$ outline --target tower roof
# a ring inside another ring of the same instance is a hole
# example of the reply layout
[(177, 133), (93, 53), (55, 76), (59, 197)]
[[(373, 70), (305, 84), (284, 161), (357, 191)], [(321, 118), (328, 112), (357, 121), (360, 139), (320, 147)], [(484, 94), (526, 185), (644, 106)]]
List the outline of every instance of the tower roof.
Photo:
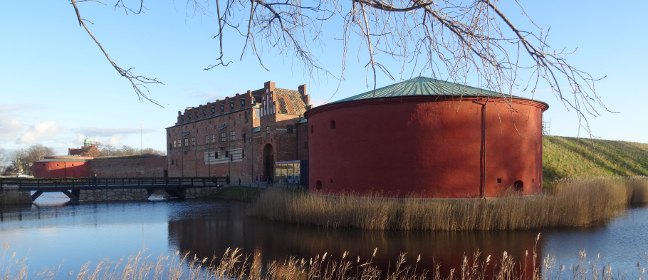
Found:
[(378, 98), (398, 97), (409, 96), (445, 96), (468, 97), (505, 97), (522, 98), (520, 97), (507, 95), (493, 91), (464, 85), (435, 79), (426, 77), (417, 77), (405, 81), (372, 90), (353, 96), (334, 102), (336, 103), (369, 99)]

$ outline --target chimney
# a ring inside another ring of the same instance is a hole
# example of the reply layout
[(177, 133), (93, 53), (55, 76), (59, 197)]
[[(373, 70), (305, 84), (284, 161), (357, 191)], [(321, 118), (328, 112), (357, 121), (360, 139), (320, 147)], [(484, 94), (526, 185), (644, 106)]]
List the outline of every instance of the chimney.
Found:
[(303, 101), (306, 106), (309, 106), (310, 104), (310, 98), (308, 94), (307, 93), (306, 85), (305, 84), (298, 86), (298, 91), (300, 94)]

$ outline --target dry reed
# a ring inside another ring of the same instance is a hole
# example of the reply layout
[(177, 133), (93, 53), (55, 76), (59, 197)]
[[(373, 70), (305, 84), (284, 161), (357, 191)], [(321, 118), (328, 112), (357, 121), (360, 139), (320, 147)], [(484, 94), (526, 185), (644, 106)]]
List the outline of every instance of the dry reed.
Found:
[(372, 230), (443, 230), (447, 231), (470, 230), (498, 230), (531, 229), (554, 227), (584, 227), (606, 222), (620, 214), (629, 206), (648, 202), (648, 177), (629, 177), (627, 178), (605, 178), (570, 180), (562, 180), (555, 183), (552, 193), (533, 196), (506, 195), (498, 198), (478, 199), (455, 199), (387, 198), (374, 195), (366, 197), (348, 195), (336, 196), (329, 196), (300, 192), (293, 192), (277, 189), (267, 191), (256, 200), (249, 209), (251, 215), (267, 218), (271, 220), (328, 227), (348, 227)]
[[(276, 279), (295, 280), (335, 280), (358, 279), (368, 280), (385, 279), (393, 280), (444, 279), (510, 279), (612, 279), (629, 276), (620, 271), (613, 273), (611, 265), (601, 265), (598, 259), (589, 260), (584, 252), (579, 252), (581, 257), (577, 264), (563, 265), (556, 265), (555, 258), (538, 256), (534, 247), (533, 252), (528, 252), (519, 261), (504, 251), (500, 257), (489, 255), (485, 256), (478, 251), (471, 255), (464, 255), (462, 263), (443, 272), (440, 264), (434, 264), (431, 268), (419, 267), (420, 255), (413, 264), (406, 263), (405, 254), (401, 254), (389, 268), (382, 268), (373, 263), (377, 248), (367, 260), (349, 256), (348, 251), (339, 256), (333, 256), (326, 253), (309, 258), (288, 257), (283, 260), (270, 260), (264, 264), (261, 260), (261, 252), (257, 251), (251, 255), (245, 254), (238, 249), (227, 249), (221, 257), (201, 258), (189, 253), (161, 256), (156, 259), (142, 253), (112, 263), (109, 259), (99, 261), (94, 267), (89, 263), (83, 264), (77, 273), (71, 272), (66, 275), (59, 275), (57, 271), (46, 270), (33, 277), (29, 277), (25, 260), (16, 260), (14, 253), (10, 259), (3, 259), (0, 265), (0, 279), (44, 279), (75, 278), (80, 280), (117, 279), (229, 279), (272, 280)], [(630, 275), (642, 279), (647, 271), (638, 262), (636, 275)]]

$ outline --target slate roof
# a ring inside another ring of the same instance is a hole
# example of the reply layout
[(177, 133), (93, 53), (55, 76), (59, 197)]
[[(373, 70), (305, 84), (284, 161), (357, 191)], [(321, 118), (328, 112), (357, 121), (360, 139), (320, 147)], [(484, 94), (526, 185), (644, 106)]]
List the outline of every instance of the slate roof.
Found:
[(519, 98), (519, 97), (507, 95), (493, 91), (435, 79), (426, 77), (417, 77), (412, 79), (369, 91), (334, 102), (336, 103), (377, 98), (413, 96), (445, 96), (468, 97), (508, 97)]

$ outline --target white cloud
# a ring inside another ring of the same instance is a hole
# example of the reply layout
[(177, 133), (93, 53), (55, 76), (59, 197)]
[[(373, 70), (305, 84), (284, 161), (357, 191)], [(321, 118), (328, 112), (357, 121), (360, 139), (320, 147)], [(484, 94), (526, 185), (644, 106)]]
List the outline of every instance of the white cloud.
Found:
[(114, 147), (120, 147), (123, 139), (123, 135), (118, 135), (120, 134), (111, 136), (108, 142), (108, 144)]
[(17, 119), (8, 117), (0, 116), (0, 135), (4, 136), (7, 135), (9, 136), (18, 132), (23, 129), (23, 124), (18, 120)]
[(33, 144), (41, 142), (43, 140), (48, 140), (53, 138), (64, 130), (52, 121), (43, 121), (29, 128), (17, 141), (17, 143), (22, 144)]

